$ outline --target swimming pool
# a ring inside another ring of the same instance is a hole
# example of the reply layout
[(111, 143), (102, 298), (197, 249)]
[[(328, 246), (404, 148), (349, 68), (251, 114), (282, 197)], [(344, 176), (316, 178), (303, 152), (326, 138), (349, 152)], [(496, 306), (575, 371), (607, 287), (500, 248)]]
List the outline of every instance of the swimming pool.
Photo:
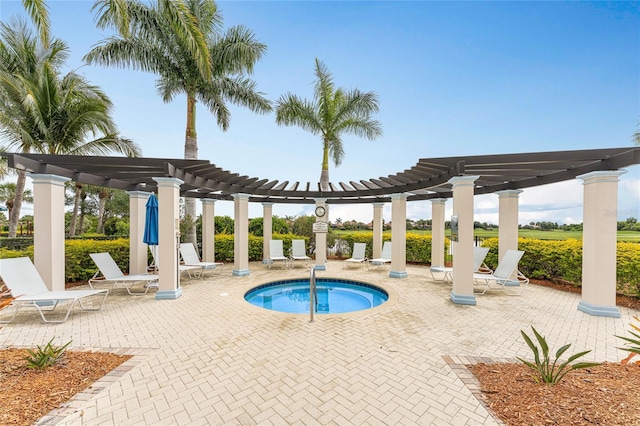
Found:
[[(365, 283), (355, 281), (329, 278), (316, 278), (317, 296), (316, 313), (323, 314), (343, 313), (369, 309), (387, 301), (388, 295), (386, 291), (378, 287)], [(252, 289), (245, 294), (244, 299), (255, 306), (277, 311), (291, 313), (309, 313), (309, 279), (293, 279), (264, 284)]]

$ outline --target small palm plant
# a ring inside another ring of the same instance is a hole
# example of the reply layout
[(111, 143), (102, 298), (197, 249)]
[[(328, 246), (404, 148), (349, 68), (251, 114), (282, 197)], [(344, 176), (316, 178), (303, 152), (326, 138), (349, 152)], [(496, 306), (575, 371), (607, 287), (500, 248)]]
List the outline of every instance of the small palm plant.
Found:
[(66, 349), (71, 343), (71, 341), (62, 346), (57, 346), (53, 345), (53, 338), (42, 348), (39, 344), (36, 350), (27, 349), (28, 355), (25, 359), (27, 363), (27, 368), (32, 369), (42, 370), (57, 363), (63, 359), (65, 354)]
[[(624, 345), (628, 346), (619, 348), (630, 353), (628, 357), (621, 361), (621, 364), (626, 365), (632, 358), (640, 353), (640, 334), (632, 331), (628, 331), (633, 337), (633, 338), (621, 336), (615, 336), (628, 342)], [(640, 326), (634, 324), (630, 324), (633, 330), (640, 332)], [(637, 316), (632, 317), (637, 321), (640, 322), (640, 318)], [(640, 361), (636, 363), (640, 365)]]
[[(528, 345), (534, 353), (534, 362), (527, 361), (519, 357), (516, 358), (535, 371), (533, 377), (536, 383), (555, 384), (562, 380), (563, 377), (570, 371), (578, 369), (591, 367), (599, 365), (599, 363), (587, 362), (583, 362), (572, 364), (570, 363), (590, 352), (590, 350), (577, 353), (568, 358), (565, 362), (559, 364), (559, 359), (569, 348), (572, 344), (567, 344), (558, 349), (555, 355), (555, 360), (551, 361), (549, 354), (549, 347), (544, 337), (539, 334), (536, 329), (532, 326), (533, 332), (540, 346), (540, 349), (535, 345), (530, 337), (525, 332), (521, 330), (521, 334)], [(540, 350), (542, 353), (542, 360), (540, 356)]]

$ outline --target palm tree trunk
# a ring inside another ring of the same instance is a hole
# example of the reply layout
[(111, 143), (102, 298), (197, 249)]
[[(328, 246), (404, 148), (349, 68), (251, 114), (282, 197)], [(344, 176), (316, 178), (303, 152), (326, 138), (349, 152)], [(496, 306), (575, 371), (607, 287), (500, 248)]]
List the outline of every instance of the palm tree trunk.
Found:
[(329, 145), (325, 141), (323, 151), (323, 157), (321, 173), (320, 178), (320, 187), (322, 191), (329, 191)]
[(75, 236), (76, 234), (77, 223), (79, 207), (80, 203), (81, 187), (80, 185), (76, 185), (75, 198), (74, 206), (72, 216), (69, 232), (69, 236)]
[(20, 214), (23, 197), (24, 189), (26, 181), (26, 171), (18, 171), (18, 178), (16, 184), (16, 189), (13, 208), (9, 215), (9, 231), (8, 238), (15, 238), (17, 234), (17, 230)]
[(84, 221), (86, 214), (85, 208), (86, 204), (85, 202), (86, 196), (87, 196), (85, 191), (81, 190), (81, 194), (80, 213), (80, 217), (78, 226), (78, 230), (80, 234), (84, 233)]
[[(194, 96), (188, 94), (187, 99), (187, 122), (185, 142), (184, 155), (184, 159), (197, 159), (198, 148), (197, 147), (197, 136), (195, 128), (196, 118), (196, 100)], [(196, 200), (192, 198), (185, 198), (185, 215), (188, 223), (195, 223), (196, 215)], [(197, 239), (195, 226), (190, 226), (185, 232), (184, 241), (193, 243), (196, 248), (197, 246)]]
[(101, 190), (99, 197), (99, 204), (98, 217), (97, 228), (96, 232), (99, 233), (104, 233), (104, 221), (105, 209), (107, 198), (107, 196), (103, 196), (103, 192)]
[(329, 191), (330, 187), (329, 186), (329, 171), (327, 170), (323, 170), (321, 171), (320, 180), (320, 187), (322, 191)]

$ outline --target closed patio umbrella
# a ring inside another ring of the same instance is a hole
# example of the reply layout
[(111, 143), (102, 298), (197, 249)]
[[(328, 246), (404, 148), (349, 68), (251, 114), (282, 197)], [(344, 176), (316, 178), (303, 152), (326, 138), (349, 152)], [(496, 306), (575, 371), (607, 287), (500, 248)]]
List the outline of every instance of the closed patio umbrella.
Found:
[(154, 258), (155, 263), (157, 258), (158, 234), (159, 225), (158, 214), (158, 201), (156, 196), (152, 192), (146, 204), (146, 211), (145, 224), (143, 238), (143, 242), (149, 246)]

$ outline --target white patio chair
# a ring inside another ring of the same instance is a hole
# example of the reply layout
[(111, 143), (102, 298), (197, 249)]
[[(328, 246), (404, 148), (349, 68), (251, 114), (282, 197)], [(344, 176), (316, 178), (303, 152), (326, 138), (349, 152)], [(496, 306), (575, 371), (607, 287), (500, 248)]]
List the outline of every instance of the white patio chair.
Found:
[[(153, 258), (153, 263), (147, 268), (147, 272), (159, 273), (159, 255), (158, 246), (148, 246)], [(189, 278), (196, 277), (198, 276), (198, 272), (201, 268), (198, 266), (187, 265), (183, 264), (178, 265), (180, 273), (187, 272)]]
[(493, 273), (489, 274), (474, 274), (473, 276), (475, 283), (484, 289), (477, 294), (483, 294), (494, 285), (506, 293), (508, 289), (514, 288), (519, 290), (520, 295), (530, 280), (517, 270), (517, 266), (525, 251), (513, 250), (507, 250)]
[(343, 265), (343, 270), (346, 266), (354, 264), (365, 266), (368, 260), (365, 255), (366, 251), (366, 243), (354, 243), (353, 249), (352, 253), (351, 258), (344, 260)]
[[(491, 273), (494, 272), (483, 263), (489, 251), (489, 247), (474, 247), (474, 256), (473, 260), (474, 264), (473, 269), (474, 273)], [(431, 274), (434, 281), (445, 281), (452, 282), (453, 278), (453, 268), (441, 266), (442, 267), (433, 266), (429, 269)], [(433, 272), (438, 273), (442, 273), (443, 275), (442, 279), (437, 279)]]
[(283, 244), (283, 240), (270, 240), (269, 244), (270, 250), (270, 255), (268, 259), (269, 260), (268, 265), (269, 269), (271, 268), (272, 264), (278, 261), (282, 261), (285, 268), (287, 268), (290, 260), (288, 257), (284, 256)]
[[(93, 288), (97, 285), (107, 284), (111, 286), (110, 291), (116, 288), (125, 288), (130, 295), (146, 295), (150, 288), (158, 288), (158, 275), (149, 274), (125, 275), (113, 259), (110, 253), (105, 252), (103, 253), (91, 253), (90, 256), (99, 269), (89, 281), (89, 285)], [(131, 291), (136, 284), (141, 284), (145, 291)]]
[(200, 272), (196, 277), (203, 277), (206, 272), (216, 270), (221, 274), (225, 263), (219, 262), (205, 262), (201, 261), (193, 243), (180, 243), (180, 254), (184, 262), (184, 266), (190, 267), (195, 267), (200, 268)]
[(299, 239), (295, 239), (297, 240), (292, 240), (292, 244), (290, 266), (293, 268), (296, 260), (300, 260), (304, 261), (306, 266), (310, 267), (312, 258), (306, 255), (305, 240)]
[[(0, 276), (14, 299), (11, 303), (13, 314), (8, 320), (0, 320), (0, 323), (11, 323), (20, 309), (24, 307), (35, 308), (45, 323), (61, 323), (67, 320), (76, 302), (77, 302), (83, 311), (96, 311), (101, 308), (108, 294), (108, 290), (77, 290), (49, 291), (34, 265), (28, 257), (0, 259)], [(61, 319), (53, 319), (51, 315), (45, 317), (45, 312), (53, 312), (58, 305), (63, 303), (69, 303), (68, 308)]]
[(383, 245), (382, 251), (380, 257), (374, 259), (370, 259), (368, 263), (370, 268), (373, 266), (379, 267), (383, 267), (387, 263), (391, 263), (391, 251), (392, 245), (391, 241), (385, 241)]

